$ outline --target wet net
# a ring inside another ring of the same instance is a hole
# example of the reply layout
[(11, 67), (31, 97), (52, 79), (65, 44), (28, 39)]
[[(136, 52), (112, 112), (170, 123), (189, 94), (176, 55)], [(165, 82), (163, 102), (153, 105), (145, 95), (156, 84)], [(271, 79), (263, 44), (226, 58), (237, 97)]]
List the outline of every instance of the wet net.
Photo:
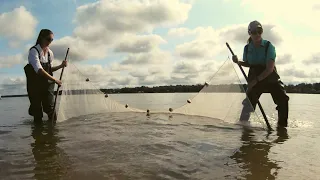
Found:
[[(218, 70), (212, 73), (212, 76), (208, 79), (204, 79), (200, 87), (198, 92), (185, 93), (170, 92), (166, 92), (165, 87), (162, 93), (148, 93), (141, 91), (133, 93), (126, 93), (125, 89), (129, 86), (122, 86), (123, 93), (116, 93), (117, 91), (110, 91), (107, 93), (102, 91), (100, 85), (105, 82), (97, 82), (87, 76), (69, 59), (69, 63), (64, 72), (62, 80), (63, 84), (60, 88), (57, 104), (56, 106), (58, 114), (58, 122), (64, 121), (73, 118), (80, 118), (85, 115), (90, 115), (100, 113), (123, 113), (128, 112), (145, 113), (151, 116), (156, 113), (161, 113), (170, 115), (179, 114), (191, 116), (202, 116), (220, 120), (231, 123), (237, 123), (241, 120), (249, 119), (251, 125), (256, 125), (262, 127), (266, 127), (261, 115), (255, 112), (247, 99), (244, 87), (236, 71), (234, 63), (228, 57)], [(113, 78), (109, 78), (110, 80), (106, 84), (106, 88), (113, 83)]]

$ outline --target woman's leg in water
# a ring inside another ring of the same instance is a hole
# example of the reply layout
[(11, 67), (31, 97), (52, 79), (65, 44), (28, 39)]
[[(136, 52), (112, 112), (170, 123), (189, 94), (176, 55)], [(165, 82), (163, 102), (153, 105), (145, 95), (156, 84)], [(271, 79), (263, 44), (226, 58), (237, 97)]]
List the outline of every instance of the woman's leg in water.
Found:
[(277, 83), (273, 83), (269, 85), (269, 89), (273, 99), (274, 103), (277, 104), (278, 116), (278, 126), (285, 127), (287, 127), (288, 123), (288, 111), (289, 109), (288, 104), (289, 98), (286, 94), (283, 83), (280, 81)]
[(42, 109), (41, 98), (41, 92), (39, 86), (35, 86), (34, 84), (27, 83), (27, 88), (28, 96), (30, 101), (29, 114), (34, 117), (34, 123), (38, 123), (37, 124), (42, 122), (43, 113)]
[(44, 112), (48, 115), (48, 119), (56, 121), (57, 119), (56, 112), (55, 114), (53, 107), (54, 109), (54, 90), (55, 84), (53, 83), (49, 84), (48, 85), (46, 91), (43, 98), (43, 104)]
[(264, 90), (263, 85), (264, 84), (258, 83), (257, 85), (252, 88), (250, 92), (247, 93), (247, 98), (244, 99), (242, 105), (243, 103), (243, 108), (240, 117), (240, 121), (248, 121), (250, 117), (250, 113), (256, 110), (256, 106), (260, 97)]

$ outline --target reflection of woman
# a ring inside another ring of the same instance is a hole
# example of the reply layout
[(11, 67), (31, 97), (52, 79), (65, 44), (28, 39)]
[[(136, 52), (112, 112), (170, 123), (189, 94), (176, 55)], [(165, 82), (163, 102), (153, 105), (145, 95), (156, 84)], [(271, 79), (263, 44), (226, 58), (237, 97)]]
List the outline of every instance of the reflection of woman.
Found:
[[(243, 144), (236, 153), (231, 156), (231, 159), (234, 159), (240, 166), (240, 167), (246, 171), (244, 175), (245, 179), (254, 179), (252, 180), (261, 179), (275, 179), (277, 171), (281, 168), (274, 162), (270, 161), (268, 157), (269, 152), (274, 143), (281, 143), (287, 140), (288, 136), (287, 132), (285, 128), (279, 128), (277, 132), (278, 137), (274, 142), (258, 141), (254, 140), (254, 135), (252, 130), (248, 128), (244, 128), (242, 133), (241, 140)], [(274, 172), (272, 175), (272, 171)]]
[[(34, 170), (35, 178), (38, 179), (45, 179), (49, 177), (52, 179), (59, 179), (62, 175), (67, 173), (67, 169), (65, 163), (61, 162), (60, 163), (62, 154), (56, 144), (60, 141), (57, 135), (58, 130), (50, 123), (46, 124), (38, 123), (40, 124), (35, 124), (32, 130), (32, 136), (34, 139), (34, 143), (31, 143), (32, 150), (34, 158), (36, 162)], [(62, 159), (63, 161), (66, 159)]]
[(39, 34), (35, 46), (31, 47), (29, 52), (28, 59), (28, 64), (24, 68), (27, 79), (27, 88), (28, 96), (30, 101), (29, 114), (34, 116), (34, 122), (38, 123), (42, 121), (43, 111), (47, 114), (50, 120), (56, 119), (56, 115), (53, 111), (54, 97), (54, 83), (61, 85), (61, 81), (54, 78), (53, 76), (53, 72), (67, 65), (67, 61), (64, 61), (58, 66), (53, 67), (52, 65), (53, 58), (53, 54), (49, 47), (49, 46), (53, 40), (53, 34), (50, 30), (46, 29), (42, 29)]

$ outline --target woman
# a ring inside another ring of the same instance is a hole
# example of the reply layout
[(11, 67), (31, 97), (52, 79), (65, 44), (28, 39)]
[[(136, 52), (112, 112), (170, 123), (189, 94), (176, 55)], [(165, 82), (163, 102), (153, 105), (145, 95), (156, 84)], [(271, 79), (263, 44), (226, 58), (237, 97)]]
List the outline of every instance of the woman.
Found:
[(53, 40), (54, 35), (51, 30), (46, 29), (42, 29), (39, 34), (35, 46), (31, 47), (29, 51), (28, 60), (28, 64), (24, 68), (27, 79), (27, 88), (28, 96), (30, 101), (29, 114), (34, 117), (34, 123), (42, 123), (43, 111), (47, 114), (50, 120), (56, 120), (56, 114), (53, 109), (54, 103), (54, 85), (56, 82), (60, 87), (62, 83), (60, 80), (53, 78), (53, 72), (63, 67), (67, 66), (67, 62), (63, 61), (59, 66), (52, 67), (52, 62), (54, 57), (52, 52), (49, 48), (49, 46)]
[[(262, 25), (258, 21), (254, 21), (249, 24), (248, 29), (248, 34), (251, 36), (248, 40), (248, 44), (245, 46), (243, 56), (243, 61), (239, 61), (236, 55), (232, 56), (233, 61), (241, 66), (250, 67), (248, 77), (247, 97), (251, 103), (254, 110), (258, 101), (262, 93), (266, 92), (270, 92), (272, 96), (273, 100), (277, 105), (278, 115), (278, 127), (287, 127), (288, 111), (288, 104), (289, 98), (286, 94), (284, 87), (276, 70), (275, 64), (276, 54), (275, 46), (271, 42), (264, 40), (261, 36), (263, 32)], [(249, 114), (248, 110), (252, 107), (248, 107), (248, 103), (244, 103), (244, 107), (242, 113), (242, 119), (245, 113)], [(248, 120), (249, 116), (244, 120)]]

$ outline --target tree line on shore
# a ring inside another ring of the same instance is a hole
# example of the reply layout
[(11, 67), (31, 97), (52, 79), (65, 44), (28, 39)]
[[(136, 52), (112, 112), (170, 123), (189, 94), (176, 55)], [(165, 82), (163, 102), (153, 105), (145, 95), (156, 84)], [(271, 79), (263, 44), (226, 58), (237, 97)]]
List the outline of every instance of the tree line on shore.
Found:
[[(198, 92), (202, 90), (202, 89), (206, 86), (202, 84), (199, 84), (195, 85), (180, 85), (158, 86), (150, 87), (146, 86), (134, 87), (131, 88), (127, 87), (115, 89), (101, 89), (101, 91), (107, 94), (120, 93), (171, 93), (176, 92), (180, 93), (187, 92)], [(320, 83), (306, 84), (308, 83), (300, 83), (302, 84), (292, 85), (285, 85), (285, 89), (287, 93), (297, 93), (316, 94), (320, 94)], [(247, 84), (227, 84), (225, 85), (211, 85), (207, 88), (206, 92), (244, 92), (246, 88)]]
[[(214, 85), (199, 84), (195, 85), (179, 85), (157, 86), (150, 87), (146, 86), (134, 87), (129, 87), (109, 89), (100, 89), (101, 93), (102, 92), (106, 94), (129, 93), (186, 93), (195, 93), (203, 90), (206, 92), (245, 92), (247, 84), (236, 84)], [(287, 93), (295, 93), (316, 94), (320, 94), (320, 83), (299, 83), (301, 84), (293, 85), (289, 84), (284, 87)], [(73, 90), (70, 92), (64, 92), (67, 94), (94, 94), (100, 92), (94, 89), (92, 90)], [(17, 97), (26, 96), (28, 95), (5, 95), (1, 97)], [(61, 90), (58, 94), (62, 94)]]

